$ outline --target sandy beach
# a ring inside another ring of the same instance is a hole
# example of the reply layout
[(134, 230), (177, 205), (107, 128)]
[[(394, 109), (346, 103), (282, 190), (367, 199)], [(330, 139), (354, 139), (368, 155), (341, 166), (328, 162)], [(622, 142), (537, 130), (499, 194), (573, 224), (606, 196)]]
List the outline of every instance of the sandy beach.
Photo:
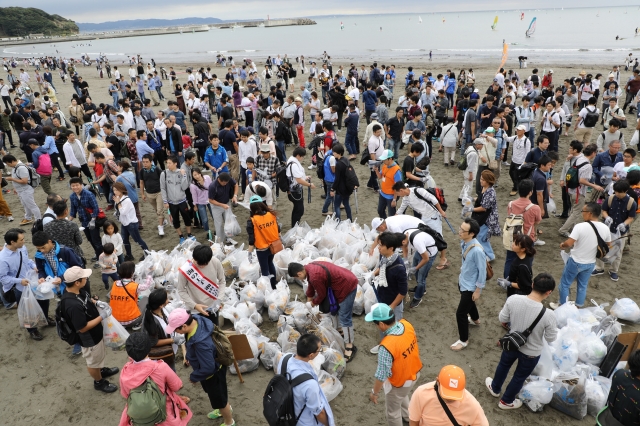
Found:
[[(94, 390), (83, 358), (71, 358), (71, 347), (59, 339), (54, 328), (43, 329), (44, 341), (37, 342), (30, 339), (27, 332), (19, 327), (16, 312), (0, 309), (0, 338), (3, 343), (0, 352), (0, 381), (3, 385), (2, 423), (8, 425), (117, 424), (125, 402), (119, 394), (105, 395)], [(496, 399), (489, 395), (484, 385), (485, 377), (492, 376), (500, 356), (496, 341), (505, 333), (497, 320), (507, 294), (493, 280), (489, 282), (478, 303), (482, 324), (470, 330), (469, 346), (461, 352), (452, 352), (448, 347), (458, 339), (455, 318), (459, 297), (457, 285), (461, 254), (458, 248), (458, 238), (445, 226), (443, 231), (450, 248), (448, 256), (452, 266), (444, 271), (431, 270), (427, 279), (427, 291), (422, 304), (414, 310), (405, 309), (405, 318), (415, 326), (424, 366), (419, 384), (433, 381), (443, 365), (455, 364), (463, 368), (467, 376), (467, 388), (481, 403), (492, 426), (541, 424), (550, 425), (592, 425), (595, 420), (589, 416), (579, 422), (547, 406), (542, 413), (532, 413), (526, 407), (509, 412), (499, 411)], [(350, 363), (342, 380), (345, 390), (331, 403), (337, 425), (385, 425), (384, 405), (374, 405), (367, 400), (378, 358), (368, 352), (377, 343), (378, 332), (360, 316), (354, 322), (359, 352), (354, 362)], [(266, 424), (262, 415), (262, 394), (273, 372), (261, 368), (245, 375), (244, 385), (233, 374), (228, 377), (230, 401), (237, 424), (242, 426)], [(606, 274), (590, 280), (587, 298), (613, 305), (615, 298), (630, 297), (640, 301), (636, 281), (640, 267), (632, 262), (640, 256), (640, 245), (634, 238), (630, 250), (624, 254), (618, 282), (612, 282)], [(560, 237), (557, 232), (564, 220), (552, 217), (542, 222), (544, 246), (538, 247), (532, 273), (549, 272), (559, 281), (563, 265), (559, 251)], [(447, 214), (455, 230), (459, 226), (461, 206), (456, 200), (462, 184), (462, 173), (456, 167), (442, 167), (442, 153), (434, 152), (430, 171), (438, 186), (443, 188), (449, 207)], [(424, 70), (439, 74), (450, 68), (458, 75), (461, 66), (474, 68), (477, 86), (482, 94), (492, 81), (498, 64), (431, 62), (421, 59), (411, 63), (417, 75)], [(189, 369), (179, 366), (178, 373), (185, 385), (180, 393), (191, 397), (194, 416), (190, 424), (195, 426), (221, 424), (205, 418), (210, 409), (206, 396), (199, 385), (193, 387), (188, 380)], [(164, 237), (157, 236), (154, 213), (146, 203), (140, 203), (145, 228), (140, 234), (152, 250), (171, 250), (178, 242), (176, 235), (168, 226)], [(98, 76), (95, 67), (79, 67), (79, 74), (87, 81), (95, 104), (112, 101), (106, 96), (109, 80)], [(554, 82), (558, 85), (567, 77), (576, 75), (582, 70), (607, 75), (611, 65), (572, 64), (560, 68), (554, 64)], [(359, 223), (370, 224), (375, 214), (379, 196), (362, 188), (359, 194), (359, 213), (354, 215)], [(325, 218), (321, 214), (321, 189), (315, 189), (311, 204), (306, 204), (303, 218), (312, 228), (319, 227)], [(512, 184), (504, 167), (497, 190), (501, 224), (504, 220), (507, 203), (516, 198), (508, 196)], [(18, 224), (24, 213), (16, 195), (5, 194), (16, 221), (11, 224), (0, 219), (0, 234)], [(290, 228), (291, 203), (282, 195), (275, 206), (285, 233)], [(72, 93), (71, 83), (62, 84), (56, 72), (54, 76), (61, 108), (66, 113)], [(496, 256), (493, 266), (497, 279), (503, 269), (505, 254), (500, 238), (494, 237), (492, 243)], [(519, 70), (513, 57), (507, 65), (526, 79), (534, 67), (549, 70), (549, 64), (529, 62), (527, 70)], [(159, 64), (168, 69), (171, 65), (178, 71), (189, 67), (210, 66), (221, 77), (227, 70), (207, 63)], [(126, 352), (108, 352), (106, 365), (121, 367), (127, 360)], [(106, 292), (101, 284), (99, 270), (94, 270), (91, 289), (104, 300)], [(262, 331), (274, 341), (277, 336), (277, 328), (265, 315)], [(67, 199), (70, 192), (67, 182), (52, 182), (52, 189)], [(248, 216), (246, 208), (237, 207), (234, 212), (243, 228)], [(356, 168), (363, 188), (368, 178), (368, 168), (357, 164)], [(627, 115), (630, 128), (622, 130), (628, 143), (636, 124), (631, 114)], [(564, 158), (572, 136), (560, 138), (560, 158)], [(37, 201), (43, 213), (45, 209), (45, 193), (37, 188)], [(407, 72), (404, 64), (396, 63), (399, 83)], [(30, 230), (25, 228), (30, 257), (34, 255)], [(293, 283), (291, 297), (303, 297), (301, 288)], [(561, 207), (560, 190), (556, 183), (553, 191), (557, 206)], [(206, 241), (205, 231), (198, 229), (193, 233), (201, 243)], [(624, 326), (623, 332), (640, 331), (640, 324)], [(165, 80), (163, 93), (170, 99), (169, 81)], [(341, 63), (348, 69), (350, 60), (333, 63), (335, 71)], [(360, 137), (362, 141), (366, 124), (363, 119), (360, 126)], [(296, 92), (306, 77), (298, 74)], [(142, 255), (139, 246), (133, 245), (134, 257)], [(13, 148), (12, 153), (24, 160), (23, 152)], [(310, 172), (313, 182), (320, 186), (314, 170)], [(561, 167), (557, 167), (553, 179), (558, 182)], [(235, 240), (246, 243), (246, 231)], [(91, 254), (90, 245), (85, 241), (82, 249)], [(548, 301), (558, 301), (557, 289)], [(344, 141), (345, 129), (338, 133), (339, 140)], [(630, 73), (622, 72), (621, 81), (626, 81)], [(306, 168), (311, 162), (308, 154), (303, 164)], [(54, 315), (55, 303), (51, 303), (50, 316)], [(179, 75), (181, 84), (187, 80), (183, 75)], [(598, 125), (595, 135), (603, 131)], [(574, 284), (571, 298), (576, 297)]]

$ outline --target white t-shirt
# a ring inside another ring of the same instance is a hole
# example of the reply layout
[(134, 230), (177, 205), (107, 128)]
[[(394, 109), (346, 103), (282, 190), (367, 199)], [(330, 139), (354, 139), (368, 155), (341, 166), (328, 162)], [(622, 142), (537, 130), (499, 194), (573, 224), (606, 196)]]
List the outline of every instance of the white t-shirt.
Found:
[[(293, 181), (291, 185), (292, 190), (295, 188), (300, 189), (301, 184), (296, 181), (297, 178), (306, 179), (306, 177), (304, 169), (296, 157), (291, 156), (287, 161), (286, 175), (291, 178), (293, 178)], [(293, 165), (289, 166), (290, 162)]]
[(387, 231), (397, 233), (404, 233), (408, 229), (412, 229), (416, 228), (421, 224), (423, 224), (422, 220), (413, 216), (407, 215), (395, 215), (385, 219), (385, 223), (387, 227)]
[(410, 235), (419, 230), (416, 229), (409, 229), (404, 232), (409, 238), (409, 245), (417, 252), (422, 255), (427, 251), (430, 258), (436, 256), (438, 251), (435, 245), (435, 241), (432, 236), (425, 232), (419, 232), (414, 238), (412, 244), (411, 242)]
[(255, 181), (245, 187), (245, 198), (249, 200), (252, 195), (257, 195), (252, 189), (252, 187), (257, 189), (258, 186), (264, 187), (266, 191), (266, 195), (264, 199), (269, 207), (273, 205), (273, 199), (272, 190), (266, 183), (259, 181)]
[(358, 101), (359, 99), (360, 93), (358, 89), (356, 88), (355, 88), (348, 93), (348, 94), (354, 101)]
[[(576, 263), (583, 264), (588, 264), (595, 263), (596, 257), (597, 237), (592, 227), (588, 223), (584, 222), (575, 225), (570, 235), (570, 238), (575, 240), (575, 243), (570, 252), (570, 256)], [(606, 242), (611, 242), (611, 234), (608, 226), (602, 222), (592, 221), (601, 237)]]
[(331, 108), (326, 108), (321, 111), (321, 112), (323, 116), (323, 120), (328, 120), (332, 122), (336, 122), (338, 117), (338, 116), (337, 112), (333, 112)]
[(385, 151), (384, 142), (381, 137), (376, 137), (374, 134), (369, 140), (368, 145), (369, 153), (371, 154), (375, 154), (377, 160), (384, 152)]

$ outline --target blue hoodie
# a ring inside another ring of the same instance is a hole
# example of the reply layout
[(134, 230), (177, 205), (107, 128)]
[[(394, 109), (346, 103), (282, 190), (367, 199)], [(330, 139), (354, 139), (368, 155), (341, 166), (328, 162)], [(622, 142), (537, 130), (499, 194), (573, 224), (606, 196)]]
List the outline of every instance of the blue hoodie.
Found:
[(57, 274), (54, 273), (50, 264), (42, 252), (37, 251), (35, 255), (35, 261), (38, 272), (38, 278), (55, 277), (60, 277), (62, 281), (59, 287), (53, 291), (63, 295), (65, 287), (63, 276), (67, 269), (74, 266), (84, 267), (82, 259), (71, 249), (54, 241), (55, 245), (53, 249), (56, 255), (55, 257), (57, 265)]
[(211, 335), (214, 329), (214, 325), (210, 320), (198, 315), (193, 317), (198, 324), (195, 334), (186, 341), (186, 357), (193, 370), (190, 376), (191, 382), (200, 382), (205, 380), (216, 373), (220, 369), (220, 364), (215, 361), (216, 354), (216, 349)]
[(44, 146), (40, 146), (33, 151), (32, 156), (32, 165), (36, 170), (39, 166), (39, 159), (41, 155), (48, 154), (47, 150)]

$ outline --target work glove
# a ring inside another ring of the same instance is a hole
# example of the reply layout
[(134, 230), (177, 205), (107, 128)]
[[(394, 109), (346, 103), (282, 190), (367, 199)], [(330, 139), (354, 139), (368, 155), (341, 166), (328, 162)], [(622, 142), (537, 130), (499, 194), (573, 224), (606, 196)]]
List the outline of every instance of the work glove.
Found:
[[(620, 233), (622, 235), (626, 234), (628, 231), (628, 227), (626, 224), (622, 223), (617, 226), (617, 229)], [(610, 219), (610, 217), (607, 218)]]
[(96, 223), (96, 222), (95, 218), (92, 218), (88, 225), (88, 228), (91, 230), (95, 229)]
[(511, 282), (507, 279), (502, 278), (498, 278), (497, 281), (498, 285), (504, 289), (506, 290), (511, 287)]
[(613, 222), (613, 220), (611, 216), (607, 216), (604, 221), (604, 222), (607, 226), (611, 226), (611, 225)]
[(181, 334), (176, 333), (173, 337), (173, 343), (179, 346), (185, 343), (185, 339), (183, 335)]
[(105, 302), (101, 301), (97, 301), (96, 304), (99, 309), (100, 316), (104, 319), (108, 318), (112, 313), (112, 309), (111, 309), (110, 305)]
[(425, 176), (420, 179), (421, 181), (422, 182), (424, 183), (428, 182), (429, 178), (429, 176)]
[(408, 276), (415, 276), (417, 270), (416, 267), (411, 267), (407, 269)]

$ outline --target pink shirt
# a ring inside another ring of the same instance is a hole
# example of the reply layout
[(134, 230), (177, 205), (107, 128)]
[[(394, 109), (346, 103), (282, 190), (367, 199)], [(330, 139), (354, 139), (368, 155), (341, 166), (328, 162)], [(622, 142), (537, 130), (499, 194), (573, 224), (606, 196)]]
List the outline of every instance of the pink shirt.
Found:
[(204, 189), (200, 189), (195, 183), (190, 183), (190, 189), (193, 200), (193, 204), (198, 205), (205, 205), (209, 204), (208, 189), (212, 182), (210, 176), (205, 175), (203, 176), (204, 180)]

